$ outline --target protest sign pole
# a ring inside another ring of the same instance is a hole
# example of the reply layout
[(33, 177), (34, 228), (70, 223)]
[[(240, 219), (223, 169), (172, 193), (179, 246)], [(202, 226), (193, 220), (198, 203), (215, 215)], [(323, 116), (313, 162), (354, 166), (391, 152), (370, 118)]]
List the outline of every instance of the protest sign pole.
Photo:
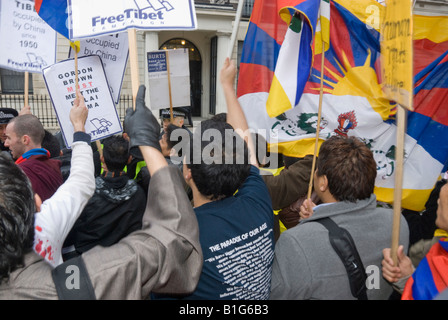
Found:
[(24, 76), (24, 106), (28, 106), (29, 100), (29, 96), (28, 98), (29, 92), (29, 72), (27, 71), (25, 71)]
[[(404, 148), (404, 143), (406, 128), (407, 109), (397, 103), (397, 142), (396, 165), (395, 187), (394, 192), (393, 221), (391, 243), (391, 256), (395, 266), (398, 266), (398, 258), (397, 253), (399, 244), (401, 209), (402, 196), (403, 176)], [(412, 99), (410, 100), (408, 108), (413, 111)], [(415, 5), (416, 0), (413, 0), (412, 9)]]
[(79, 87), (78, 66), (78, 53), (80, 50), (80, 42), (78, 41), (73, 41), (75, 42), (70, 41), (70, 45), (74, 52), (74, 60), (75, 78), (75, 83), (76, 97), (78, 97), (78, 95), (77, 90), (81, 88)]
[[(413, 111), (413, 92), (414, 88), (413, 65), (413, 25), (412, 8), (416, 1), (410, 0), (404, 0), (400, 1), (386, 0), (385, 12), (382, 21), (380, 33), (381, 35), (381, 59), (382, 89), (386, 97), (397, 103), (396, 124), (396, 140), (395, 179), (393, 205), (393, 219), (391, 241), (391, 257), (395, 266), (399, 265), (397, 253), (399, 244), (400, 230), (400, 222), (402, 206), (402, 198), (404, 162), (404, 145), (406, 130), (406, 124), (407, 110)], [(401, 32), (395, 32), (398, 25)]]
[(170, 51), (166, 50), (166, 57), (167, 71), (168, 87), (169, 93), (170, 111), (170, 120), (172, 124), (174, 119), (173, 114), (173, 106), (172, 99), (171, 80), (170, 63), (169, 56), (169, 52)]
[(138, 62), (137, 41), (136, 28), (128, 28), (129, 53), (131, 72), (132, 93), (133, 95), (133, 109), (135, 110), (136, 97), (137, 95), (139, 84), (139, 75)]
[(320, 91), (319, 100), (318, 117), (316, 131), (316, 135), (315, 148), (313, 158), (311, 173), (308, 192), (307, 199), (310, 199), (311, 197), (313, 186), (313, 180), (315, 168), (317, 154), (318, 152), (318, 146), (320, 130), (321, 115), (322, 111), (323, 95), (323, 88), (324, 72), (325, 50), (325, 44), (323, 40), (322, 42), (322, 53), (321, 68)]
[[(103, 155), (103, 151), (100, 139), (95, 141), (100, 157), (104, 156)], [(76, 49), (74, 53), (75, 57), (76, 70), (78, 69), (77, 64), (78, 56), (78, 52)], [(76, 87), (78, 87), (78, 72), (76, 72)], [(101, 165), (103, 165), (102, 163)], [(135, 107), (134, 108), (135, 110)]]
[[(392, 226), (391, 249), (391, 257), (395, 266), (398, 266), (398, 257), (397, 253), (399, 244), (400, 229), (401, 209), (402, 198), (403, 176), (404, 148), (404, 143), (406, 128), (407, 109), (397, 103), (397, 139), (396, 168), (393, 209), (393, 222)], [(410, 100), (408, 108), (413, 111), (412, 99)], [(416, 0), (413, 0), (412, 9), (415, 5)]]
[(399, 105), (398, 104), (397, 117), (397, 143), (396, 162), (395, 183), (394, 192), (393, 215), (392, 235), (391, 242), (391, 256), (396, 267), (398, 265), (397, 250), (398, 250), (400, 230), (401, 206), (402, 195), (403, 175), (404, 145), (405, 134), (406, 124), (406, 109)]
[(240, 0), (238, 3), (238, 5), (234, 23), (233, 29), (229, 45), (228, 53), (227, 55), (230, 59), (234, 48), (240, 22), (244, 0)]
[(78, 53), (76, 49), (74, 53), (75, 71), (75, 80), (76, 96), (78, 99), (78, 93), (79, 85), (78, 68)]

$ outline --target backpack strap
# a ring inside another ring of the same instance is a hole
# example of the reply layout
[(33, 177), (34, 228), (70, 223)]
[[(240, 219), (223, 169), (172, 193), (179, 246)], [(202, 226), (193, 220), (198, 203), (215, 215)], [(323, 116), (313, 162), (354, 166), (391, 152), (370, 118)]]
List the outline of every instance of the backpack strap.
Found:
[(58, 266), (52, 270), (52, 276), (59, 299), (64, 300), (96, 300), (95, 292), (82, 257), (82, 255), (71, 259)]
[(359, 300), (367, 300), (366, 275), (365, 270), (360, 257), (350, 233), (345, 229), (340, 227), (331, 219), (329, 217), (320, 219), (314, 221), (319, 223), (328, 229), (330, 242), (332, 246), (342, 261), (346, 269), (349, 278), (351, 294)]

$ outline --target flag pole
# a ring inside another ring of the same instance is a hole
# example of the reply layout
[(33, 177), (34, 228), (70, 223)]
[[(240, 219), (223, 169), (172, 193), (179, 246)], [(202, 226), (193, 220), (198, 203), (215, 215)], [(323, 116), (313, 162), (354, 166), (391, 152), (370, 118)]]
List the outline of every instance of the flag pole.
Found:
[(242, 13), (243, 3), (244, 5), (244, 0), (239, 0), (233, 28), (233, 29), (230, 41), (229, 46), (227, 57), (231, 58), (235, 44), (236, 38), (238, 31), (239, 26)]
[(29, 72), (27, 71), (25, 71), (24, 77), (24, 106), (28, 106), (29, 100)]
[(133, 95), (133, 109), (135, 110), (136, 97), (137, 95), (139, 84), (139, 73), (138, 62), (137, 41), (136, 28), (129, 28), (128, 30), (129, 52), (131, 72), (132, 93)]
[(315, 168), (317, 154), (318, 152), (318, 146), (320, 130), (321, 115), (322, 111), (323, 95), (323, 88), (324, 72), (325, 50), (325, 44), (323, 40), (322, 41), (322, 49), (321, 70), (320, 93), (319, 97), (318, 120), (317, 119), (316, 135), (315, 148), (313, 157), (311, 173), (308, 192), (307, 199), (310, 199), (311, 197), (313, 186), (313, 180)]

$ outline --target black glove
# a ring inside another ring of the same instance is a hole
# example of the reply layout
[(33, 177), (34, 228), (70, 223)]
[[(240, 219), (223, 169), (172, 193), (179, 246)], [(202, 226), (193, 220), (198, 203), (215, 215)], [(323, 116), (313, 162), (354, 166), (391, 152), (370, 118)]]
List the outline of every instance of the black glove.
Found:
[(139, 146), (150, 146), (155, 148), (161, 150), (159, 142), (160, 130), (160, 125), (152, 113), (150, 109), (145, 106), (145, 93), (146, 87), (142, 84), (137, 92), (135, 111), (131, 108), (127, 109), (124, 122), (125, 124), (125, 129), (130, 138), (130, 147)]

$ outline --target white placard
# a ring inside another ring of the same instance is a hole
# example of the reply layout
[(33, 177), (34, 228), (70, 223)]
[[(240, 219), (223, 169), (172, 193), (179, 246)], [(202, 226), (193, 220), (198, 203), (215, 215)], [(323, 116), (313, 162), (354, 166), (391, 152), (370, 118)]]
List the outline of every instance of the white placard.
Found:
[[(103, 63), (106, 75), (114, 101), (117, 105), (119, 102), (121, 89), (126, 68), (126, 66), (129, 54), (129, 49), (128, 34), (126, 32), (122, 33), (108, 35), (80, 40), (80, 52), (78, 53), (78, 57), (89, 55), (99, 55)], [(74, 51), (71, 47), (70, 50), (69, 57), (74, 58)]]
[[(98, 55), (92, 55), (78, 58), (78, 76), (79, 86), (89, 112), (85, 127), (86, 131), (91, 137), (93, 141), (122, 132), (122, 126), (111, 95), (101, 60)], [(69, 149), (73, 142), (73, 136), (74, 130), (69, 116), (76, 94), (74, 63), (74, 59), (70, 59), (62, 61), (43, 70), (43, 76), (50, 94), (66, 145)]]
[(19, 1), (3, 0), (0, 3), (0, 37), (2, 44), (0, 52), (0, 67), (21, 72), (41, 73), (43, 68), (55, 63), (56, 59), (56, 32), (42, 20), (34, 10), (34, 1), (26, 0)]
[[(150, 100), (150, 106), (152, 110), (170, 108), (169, 81), (171, 85), (172, 107), (190, 106), (190, 85), (189, 58), (187, 49), (177, 49), (175, 50), (164, 50), (149, 52), (147, 54), (148, 69)], [(170, 70), (170, 80), (168, 77), (167, 52), (168, 54)]]
[(192, 0), (123, 0), (119, 1), (101, 0), (68, 0), (69, 8), (69, 18), (72, 22), (72, 28), (70, 31), (70, 39), (78, 39), (119, 32), (131, 28), (150, 30), (193, 30), (197, 28), (197, 24), (194, 1)]

